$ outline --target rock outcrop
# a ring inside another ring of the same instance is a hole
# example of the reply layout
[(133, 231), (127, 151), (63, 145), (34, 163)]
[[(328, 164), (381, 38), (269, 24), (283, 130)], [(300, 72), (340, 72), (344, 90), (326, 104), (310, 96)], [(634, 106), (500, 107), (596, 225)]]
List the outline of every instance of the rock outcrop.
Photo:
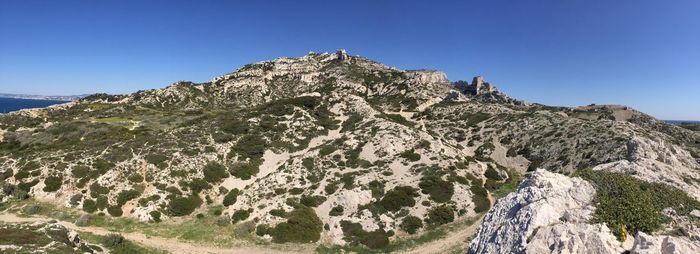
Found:
[(466, 81), (460, 80), (453, 83), (453, 86), (464, 94), (476, 98), (486, 101), (513, 104), (525, 104), (525, 102), (513, 99), (500, 91), (493, 85), (491, 83), (484, 81), (483, 76), (477, 76), (473, 78), (471, 85)]
[(595, 194), (595, 189), (586, 181), (579, 178), (572, 178), (540, 169), (535, 172), (520, 185), (517, 191), (499, 200), (485, 217), (474, 239), (469, 246), (468, 253), (620, 253), (624, 251), (608, 227), (600, 224), (592, 225), (587, 223), (595, 208), (590, 204)]

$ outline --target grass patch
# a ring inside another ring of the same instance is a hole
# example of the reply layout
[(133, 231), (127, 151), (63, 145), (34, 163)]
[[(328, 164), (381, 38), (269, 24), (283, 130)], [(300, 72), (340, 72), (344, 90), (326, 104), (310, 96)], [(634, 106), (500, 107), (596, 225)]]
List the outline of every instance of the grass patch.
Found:
[(651, 233), (661, 228), (664, 223), (663, 216), (661, 212), (664, 208), (672, 208), (681, 216), (688, 215), (692, 210), (700, 209), (700, 202), (687, 195), (684, 191), (664, 184), (646, 182), (625, 174), (584, 169), (578, 171), (574, 174), (591, 182), (597, 191), (593, 202), (596, 204), (596, 210), (592, 219), (592, 223), (606, 223), (620, 240), (624, 238), (624, 230), (634, 236), (640, 231)]

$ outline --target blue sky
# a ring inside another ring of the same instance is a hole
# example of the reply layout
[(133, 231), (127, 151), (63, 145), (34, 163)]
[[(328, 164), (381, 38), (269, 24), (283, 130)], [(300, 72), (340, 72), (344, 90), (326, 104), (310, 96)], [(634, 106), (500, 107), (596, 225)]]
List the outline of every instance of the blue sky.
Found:
[(700, 120), (700, 0), (657, 1), (538, 0), (532, 1), (347, 1), (168, 1), (64, 1), (2, 0), (0, 4), (0, 92), (61, 95), (101, 92), (122, 93), (165, 86), (178, 80), (207, 81), (218, 75), (230, 72), (244, 64), (284, 56), (300, 56), (310, 51), (335, 51), (338, 47), (402, 69), (426, 68), (444, 70), (451, 80), (467, 79), (480, 74), (511, 96), (533, 102), (566, 106), (611, 103), (628, 105), (663, 119)]

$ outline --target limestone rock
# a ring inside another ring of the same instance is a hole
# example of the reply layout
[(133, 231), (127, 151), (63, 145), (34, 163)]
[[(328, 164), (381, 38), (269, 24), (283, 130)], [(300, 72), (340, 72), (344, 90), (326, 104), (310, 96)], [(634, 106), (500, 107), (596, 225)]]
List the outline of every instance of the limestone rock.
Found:
[(539, 169), (530, 176), (519, 186), (517, 191), (499, 200), (488, 213), (469, 247), (468, 253), (511, 253), (516, 252), (539, 253), (549, 252), (560, 253), (619, 253), (623, 251), (619, 243), (606, 226), (601, 224), (592, 225), (587, 223), (594, 209), (590, 204), (596, 191), (591, 184), (579, 178), (573, 178)]

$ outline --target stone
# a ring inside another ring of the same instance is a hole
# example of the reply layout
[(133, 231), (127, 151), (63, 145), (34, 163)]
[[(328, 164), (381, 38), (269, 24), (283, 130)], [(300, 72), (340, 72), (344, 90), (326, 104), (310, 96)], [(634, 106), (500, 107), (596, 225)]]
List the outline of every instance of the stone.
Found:
[(602, 224), (587, 224), (594, 210), (590, 204), (595, 194), (595, 190), (591, 184), (581, 178), (570, 178), (566, 176), (538, 169), (519, 186), (517, 191), (499, 200), (486, 215), (474, 238), (469, 246), (468, 253), (511, 253), (515, 252), (538, 253), (619, 253), (624, 251), (608, 227)]

